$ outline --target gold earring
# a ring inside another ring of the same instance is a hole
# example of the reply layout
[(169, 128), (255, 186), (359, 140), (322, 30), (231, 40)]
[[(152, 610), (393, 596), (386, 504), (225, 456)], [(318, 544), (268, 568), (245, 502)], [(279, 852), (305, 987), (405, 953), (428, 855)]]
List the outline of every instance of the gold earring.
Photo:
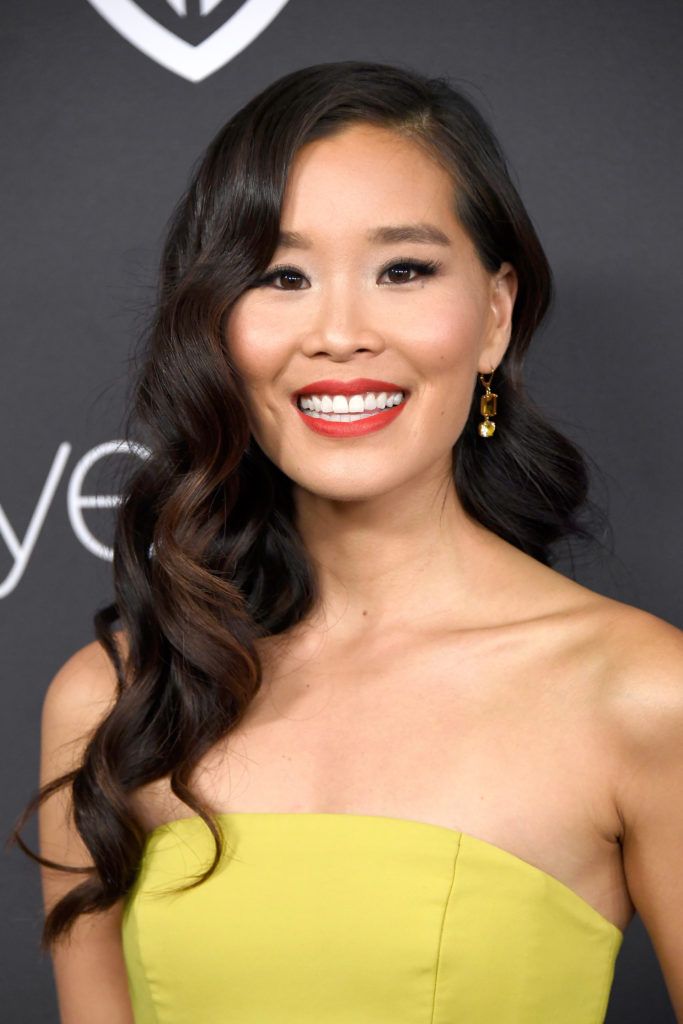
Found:
[(485, 417), (478, 425), (478, 431), (481, 436), (487, 438), (492, 436), (496, 428), (495, 423), (488, 417), (496, 415), (497, 409), (497, 395), (491, 391), (490, 385), (493, 375), (493, 369), (486, 380), (483, 374), (479, 374), (479, 378), (486, 391), (480, 398), (480, 413)]

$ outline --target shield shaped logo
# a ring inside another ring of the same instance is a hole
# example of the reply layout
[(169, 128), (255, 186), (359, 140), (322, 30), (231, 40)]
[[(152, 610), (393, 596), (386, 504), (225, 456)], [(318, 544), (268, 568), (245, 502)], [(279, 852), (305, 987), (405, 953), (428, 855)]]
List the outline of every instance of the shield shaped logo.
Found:
[[(88, 0), (91, 6), (124, 38), (147, 56), (176, 74), (192, 82), (199, 82), (214, 73), (249, 45), (274, 19), (287, 4), (289, 0), (245, 0), (220, 27), (197, 45), (192, 45), (155, 19), (133, 0)], [(222, 0), (199, 0), (199, 15), (206, 18), (219, 8)], [(187, 0), (166, 0), (167, 4), (177, 16), (182, 18), (187, 16)]]

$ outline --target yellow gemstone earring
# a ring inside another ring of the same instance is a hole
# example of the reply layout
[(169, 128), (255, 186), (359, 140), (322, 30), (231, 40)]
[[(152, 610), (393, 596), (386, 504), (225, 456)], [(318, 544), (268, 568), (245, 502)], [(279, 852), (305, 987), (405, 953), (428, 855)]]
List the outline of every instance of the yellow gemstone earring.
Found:
[(492, 436), (496, 428), (495, 423), (488, 417), (496, 415), (497, 409), (496, 401), (498, 396), (491, 391), (490, 385), (493, 375), (493, 369), (486, 380), (483, 374), (479, 374), (479, 378), (486, 391), (480, 398), (480, 413), (485, 417), (478, 425), (478, 431), (481, 436), (487, 438)]

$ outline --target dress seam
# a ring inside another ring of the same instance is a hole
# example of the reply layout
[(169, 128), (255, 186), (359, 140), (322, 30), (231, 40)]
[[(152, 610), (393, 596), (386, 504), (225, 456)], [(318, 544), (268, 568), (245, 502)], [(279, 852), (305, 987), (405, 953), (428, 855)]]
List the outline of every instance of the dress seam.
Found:
[(434, 1024), (436, 1007), (436, 1003), (444, 933), (446, 918), (450, 905), (455, 884), (456, 872), (462, 838), (462, 833), (458, 833), (454, 855), (452, 875), (447, 897), (446, 898), (439, 931), (437, 950), (437, 954), (434, 977), (434, 982), (431, 1014), (430, 1019), (430, 1024)]

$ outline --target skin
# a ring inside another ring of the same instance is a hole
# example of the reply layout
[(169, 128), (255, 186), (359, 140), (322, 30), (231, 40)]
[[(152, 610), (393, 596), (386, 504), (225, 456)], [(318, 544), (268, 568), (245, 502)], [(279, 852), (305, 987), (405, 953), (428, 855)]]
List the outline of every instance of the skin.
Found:
[[(489, 274), (455, 214), (454, 181), (430, 154), (412, 140), (372, 125), (357, 125), (301, 148), (291, 166), (281, 217), (281, 233), (300, 235), (304, 243), (279, 245), (269, 269), (285, 264), (293, 270), (243, 294), (233, 309), (225, 341), (245, 387), (254, 435), (267, 455), (292, 481), (298, 527), (317, 569), (321, 598), (313, 613), (297, 628), (263, 643), (264, 685), (227, 749), (247, 764), (236, 786), (224, 758), (196, 777), (213, 806), (247, 810), (322, 810), (406, 817), (462, 829), (498, 845), (557, 878), (624, 932), (636, 909), (650, 932), (675, 1008), (683, 1015), (683, 946), (677, 921), (683, 918), (683, 824), (675, 794), (683, 792), (683, 755), (675, 738), (683, 733), (683, 633), (653, 615), (593, 592), (518, 550), (465, 515), (452, 482), (451, 449), (464, 427), (477, 374), (497, 368), (508, 345), (518, 280), (509, 263)], [(364, 437), (340, 440), (322, 437), (307, 429), (289, 403), (292, 391), (318, 378), (358, 376), (392, 380), (411, 391), (406, 409), (389, 427)], [(432, 224), (447, 236), (447, 244), (372, 244), (368, 234), (385, 225)], [(386, 264), (412, 258), (439, 261), (437, 274), (385, 273)]]
[[(517, 279), (509, 264), (489, 275), (454, 213), (454, 186), (448, 174), (416, 143), (375, 127), (357, 126), (302, 148), (290, 169), (280, 229), (305, 237), (307, 248), (280, 247), (272, 262), (295, 266), (297, 274), (243, 294), (231, 312), (225, 343), (244, 384), (254, 435), (271, 460), (292, 480), (298, 527), (318, 572), (321, 600), (305, 621), (285, 635), (259, 642), (264, 682), (239, 726), (202, 759), (189, 783), (196, 795), (216, 811), (375, 814), (440, 825), (480, 837), (548, 873), (623, 931), (637, 909), (653, 942), (678, 1019), (683, 1021), (683, 743), (683, 632), (651, 614), (595, 593), (519, 551), (465, 515), (451, 481), (451, 449), (464, 427), (477, 375), (498, 366), (509, 342)], [(97, 1019), (97, 1024), (132, 1024), (120, 932), (123, 900), (106, 914), (79, 920), (71, 940), (53, 959), (63, 1024)], [(41, 737), (41, 785), (77, 764), (85, 738), (116, 699), (116, 678), (103, 648), (95, 642), (76, 652), (54, 677), (45, 696)], [(324, 438), (307, 429), (290, 403), (291, 392), (317, 378), (360, 376), (391, 380), (412, 392), (404, 410), (388, 428), (354, 439)], [(58, 797), (40, 810), (41, 853), (65, 864), (91, 862)], [(146, 830), (189, 813), (164, 779), (131, 795), (131, 809)], [(448, 243), (371, 244), (366, 235), (375, 228), (428, 222), (445, 234)], [(439, 260), (439, 273), (424, 277), (382, 273), (387, 264), (408, 259)], [(47, 868), (42, 872), (46, 908), (75, 881)], [(125, 657), (126, 636), (117, 633)]]
[[(402, 619), (413, 620), (428, 605), (432, 617), (442, 612), (470, 614), (483, 560), (489, 558), (490, 538), (464, 514), (452, 484), (451, 449), (463, 429), (478, 375), (497, 367), (508, 345), (517, 283), (515, 270), (506, 262), (494, 276), (485, 271), (470, 240), (454, 214), (453, 180), (416, 144), (379, 128), (358, 126), (302, 148), (291, 169), (281, 220), (282, 231), (302, 234), (308, 247), (279, 246), (271, 263), (292, 265), (301, 275), (245, 292), (233, 309), (228, 328), (230, 354), (246, 385), (254, 434), (263, 449), (293, 482), (299, 527), (320, 570), (322, 598), (317, 627), (358, 639), (363, 629), (400, 628)], [(320, 437), (301, 423), (289, 400), (293, 390), (322, 377), (349, 379), (358, 375), (394, 381), (411, 391), (406, 409), (391, 426), (361, 438), (339, 440)], [(366, 234), (379, 226), (434, 224), (446, 235), (449, 243), (370, 243)], [(440, 263), (433, 277), (411, 271), (381, 273), (387, 262), (410, 258)]]

